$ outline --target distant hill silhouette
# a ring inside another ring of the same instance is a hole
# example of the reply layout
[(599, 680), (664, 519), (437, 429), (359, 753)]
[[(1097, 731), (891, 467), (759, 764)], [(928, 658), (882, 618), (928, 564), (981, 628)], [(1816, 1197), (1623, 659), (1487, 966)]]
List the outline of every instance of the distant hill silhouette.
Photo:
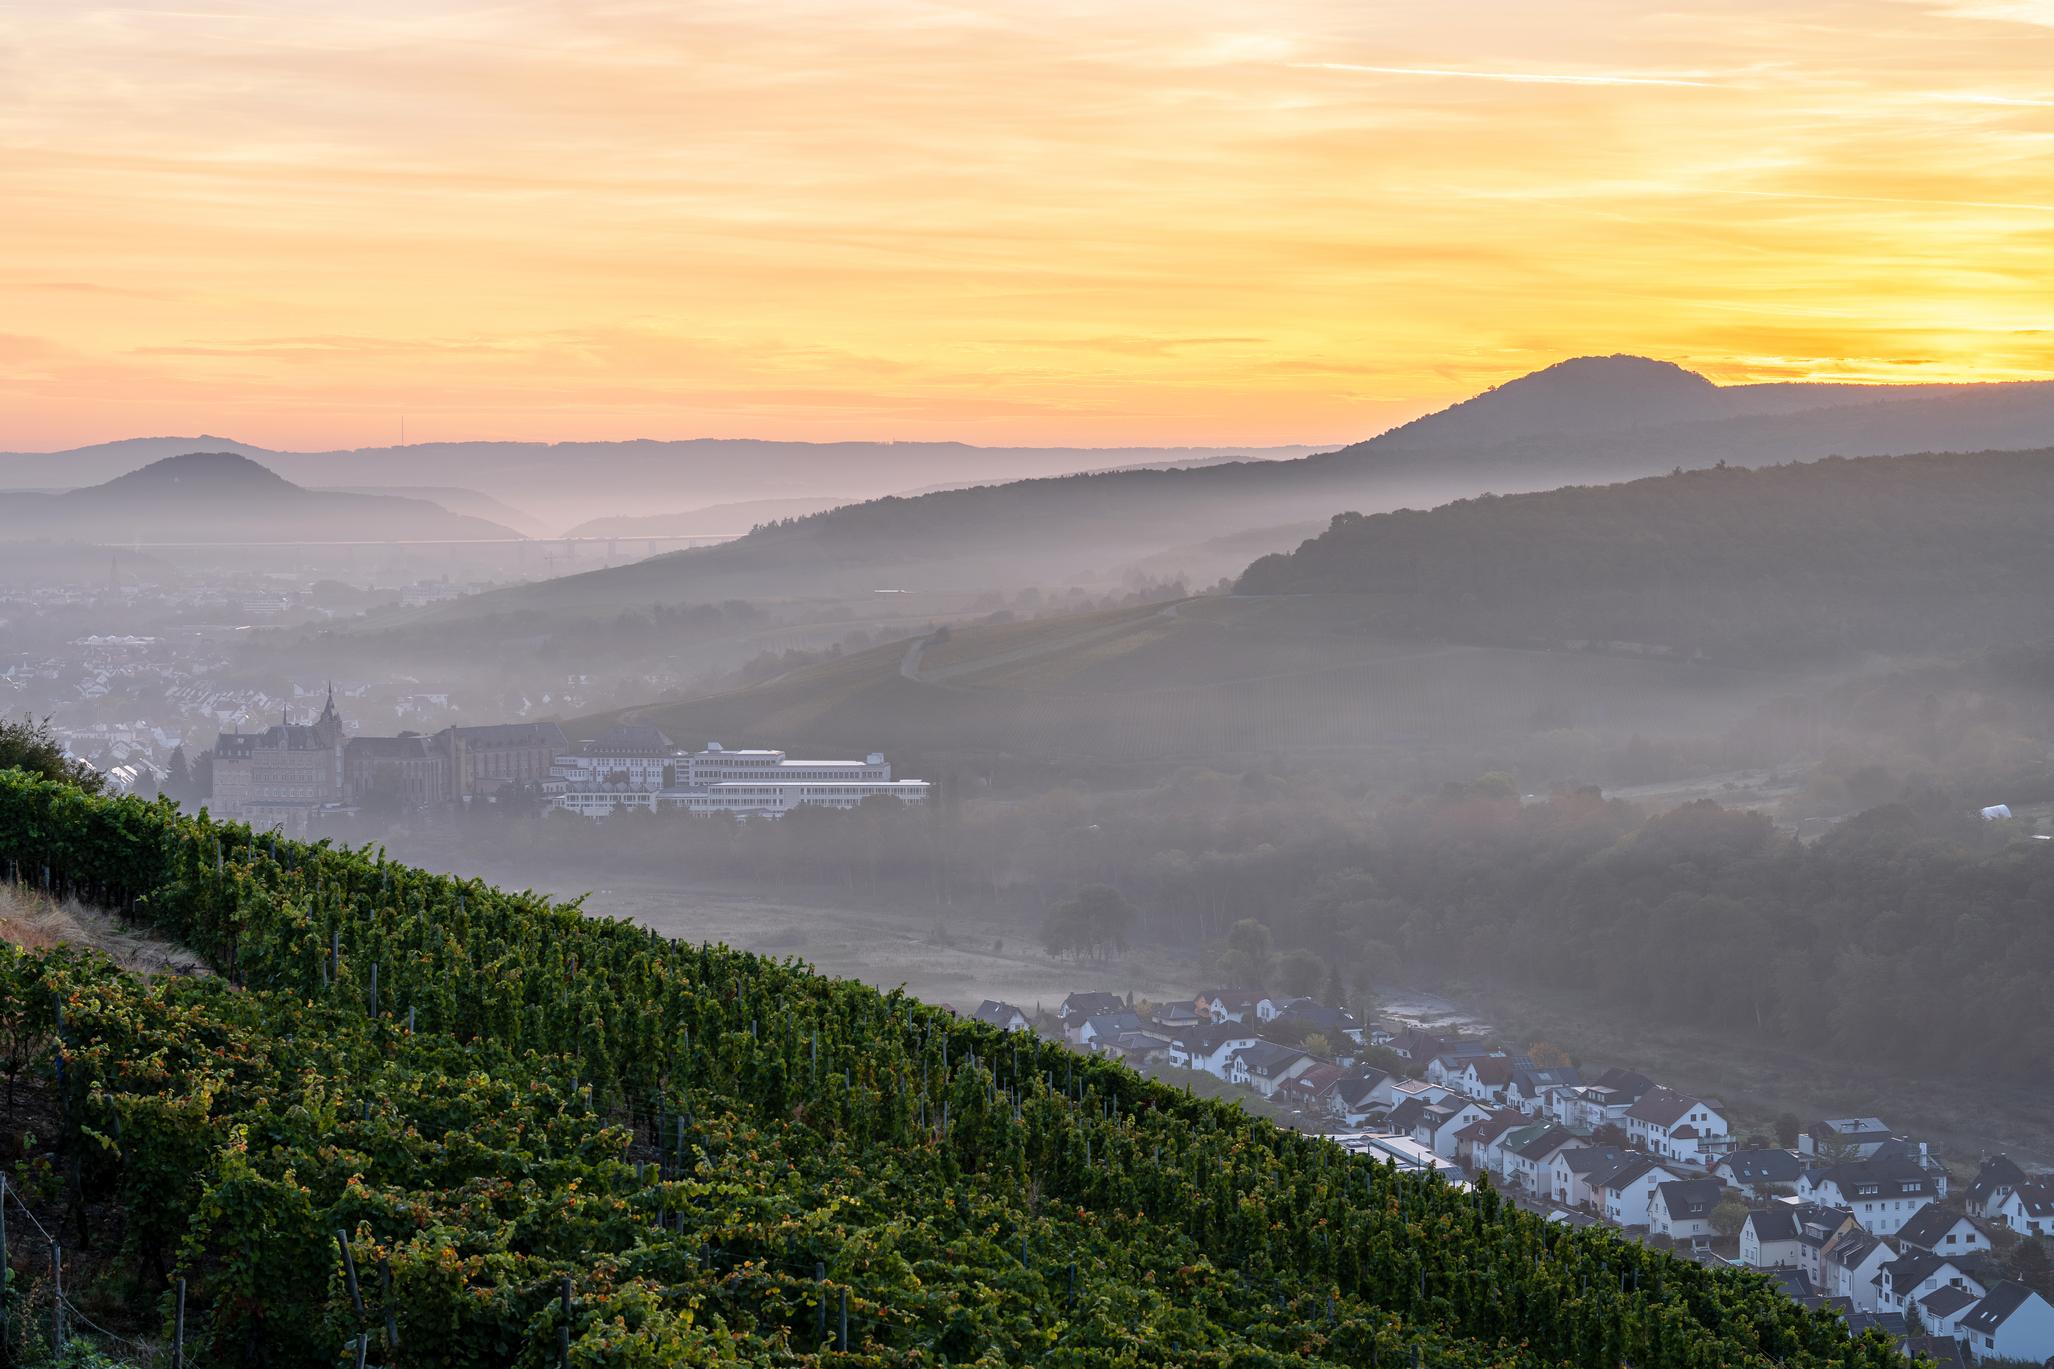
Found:
[(438, 442), (321, 452), (275, 451), (217, 438), (140, 438), (55, 453), (0, 453), (0, 489), (60, 489), (104, 481), (165, 456), (201, 450), (237, 452), (308, 488), (401, 489), (472, 489), (536, 516), (553, 532), (596, 518), (771, 498), (876, 497), (896, 492), (1121, 467), (1179, 465), (1231, 456), (1299, 457), (1319, 448), (1176, 447), (1154, 448), (983, 447), (959, 442), (792, 442), (750, 439), (589, 442)]
[(121, 545), (200, 543), (258, 544), (315, 541), (483, 540), (519, 537), (513, 530), (487, 520), (458, 515), (426, 500), (306, 490), (236, 452), (209, 452), (169, 456), (104, 483), (58, 494), (10, 494), (0, 521), (0, 539)]
[(1722, 387), (1680, 367), (1633, 356), (1567, 360), (1355, 446), (1294, 461), (1229, 463), (1197, 469), (1127, 471), (1034, 480), (857, 503), (757, 532), (737, 542), (484, 595), (445, 610), (458, 615), (535, 610), (557, 616), (657, 602), (707, 602), (767, 595), (828, 596), (860, 588), (946, 589), (1116, 578), (1123, 568), (1145, 564), (1154, 574), (1232, 575), (1209, 548), (1257, 529), (1325, 521), (1337, 512), (1429, 507), (1460, 497), (1610, 482), (1718, 464), (1764, 465), (1829, 456), (2044, 447), (2054, 442), (2054, 381), (1980, 386), (1755, 385)]

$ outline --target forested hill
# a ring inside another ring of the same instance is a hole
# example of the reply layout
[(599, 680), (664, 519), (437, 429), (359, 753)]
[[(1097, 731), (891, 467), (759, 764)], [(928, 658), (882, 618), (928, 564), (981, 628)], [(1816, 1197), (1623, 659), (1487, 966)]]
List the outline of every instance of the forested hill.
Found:
[(673, 944), (642, 928), (345, 851), (306, 846), (0, 771), (0, 861), (60, 890), (131, 912), (207, 955), (218, 976), (145, 982), (95, 961), (0, 948), (0, 1006), (34, 1123), (15, 1132), (14, 1240), (66, 1276), (10, 1290), (9, 1363), (53, 1362), (45, 1336), (112, 1345), (114, 1336), (191, 1365), (551, 1366), (713, 1364), (1151, 1366), (1433, 1365), (1435, 1369), (1552, 1369), (1629, 1362), (1644, 1369), (1900, 1369), (1904, 1362), (1877, 1332), (1856, 1343), (1836, 1316), (1789, 1302), (1765, 1276), (1685, 1263), (1603, 1230), (1563, 1230), (1498, 1199), (1385, 1167), (1060, 1047), (727, 948)]
[(1361, 595), (1364, 629), (1538, 645), (1590, 642), (1657, 646), (1730, 663), (1789, 661), (1859, 651), (1910, 652), (1974, 650), (2054, 635), (2054, 536), (2054, 450), (1827, 460), (1762, 469), (1712, 468), (1610, 486), (1465, 500), (1429, 511), (1337, 516), (1328, 530), (1295, 551), (1256, 561), (1238, 583), (1250, 595)]

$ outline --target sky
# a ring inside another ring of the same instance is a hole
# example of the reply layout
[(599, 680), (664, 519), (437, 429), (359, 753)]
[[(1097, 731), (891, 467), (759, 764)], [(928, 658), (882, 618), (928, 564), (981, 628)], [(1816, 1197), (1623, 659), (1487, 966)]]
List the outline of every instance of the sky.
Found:
[(416, 440), (753, 436), (1080, 445), (1329, 443), (1355, 439), (1566, 356), (1630, 351), (1675, 360), (1719, 379), (1994, 380), (2054, 376), (2054, 0), (1675, 0), (1671, 3), (1122, 0), (1118, 3), (762, 0), (99, 4), (81, 0), (0, 0), (0, 449), (45, 450), (133, 435), (211, 433), (279, 447), (330, 448)]

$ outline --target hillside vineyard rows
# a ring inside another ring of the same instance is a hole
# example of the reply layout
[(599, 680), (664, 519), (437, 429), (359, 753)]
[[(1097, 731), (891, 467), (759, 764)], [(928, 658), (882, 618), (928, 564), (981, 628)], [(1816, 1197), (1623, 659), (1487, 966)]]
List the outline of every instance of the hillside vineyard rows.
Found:
[[(1368, 1366), (1874, 1367), (1904, 1364), (1883, 1339), (1852, 1340), (1836, 1317), (1788, 1302), (1760, 1275), (1710, 1271), (1596, 1230), (1559, 1230), (1481, 1192), (1403, 1173), (1021, 1034), (1007, 1035), (906, 998), (722, 947), (684, 945), (567, 906), (385, 862), (378, 854), (285, 842), (133, 799), (103, 799), (13, 771), (0, 773), (0, 870), (148, 922), (208, 957), (216, 976), (143, 980), (76, 953), (0, 951), (0, 1027), (21, 1075), (53, 1093), (58, 1184), (44, 1201), (45, 1227), (109, 1209), (98, 1306), (124, 1308), (130, 1333), (168, 1345), (181, 1280), (189, 1364), (581, 1367), (654, 1364)], [(49, 1330), (7, 1318), (16, 1355)]]

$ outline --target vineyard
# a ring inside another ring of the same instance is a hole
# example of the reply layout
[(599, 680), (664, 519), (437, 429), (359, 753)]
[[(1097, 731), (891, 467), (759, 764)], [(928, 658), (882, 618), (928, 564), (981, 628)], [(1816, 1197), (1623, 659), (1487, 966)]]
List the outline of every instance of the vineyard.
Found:
[[(1400, 1173), (1092, 1059), (786, 962), (665, 940), (637, 926), (384, 861), (378, 853), (288, 842), (131, 799), (103, 799), (15, 772), (0, 772), (0, 875), (118, 910), (203, 954), (215, 974), (142, 980), (89, 955), (0, 949), (0, 1059), (9, 1079), (3, 1362), (304, 1366), (891, 1365), (1466, 1366), (1902, 1366), (1888, 1345), (1784, 1299), (1763, 1277), (1705, 1270), (1603, 1232), (1560, 1230), (1481, 1192)], [(53, 1134), (23, 1134), (15, 1109), (34, 1095)]]

